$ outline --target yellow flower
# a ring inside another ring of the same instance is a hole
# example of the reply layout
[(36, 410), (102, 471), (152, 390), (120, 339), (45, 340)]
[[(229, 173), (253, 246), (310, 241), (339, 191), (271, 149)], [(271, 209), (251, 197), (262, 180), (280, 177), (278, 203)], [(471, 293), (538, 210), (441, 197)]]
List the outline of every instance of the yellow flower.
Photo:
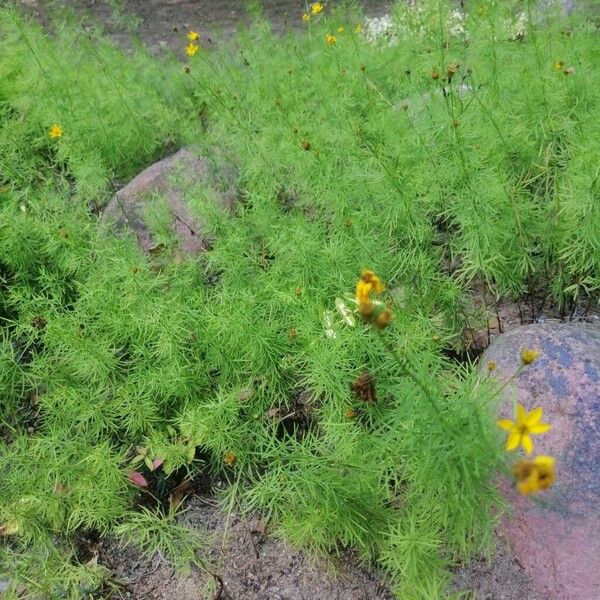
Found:
[(392, 320), (394, 316), (393, 311), (389, 308), (387, 308), (380, 312), (375, 321), (375, 326), (379, 329), (385, 329), (389, 325)]
[(199, 40), (200, 38), (200, 34), (197, 32), (193, 31), (189, 31), (187, 35), (187, 38), (190, 42), (194, 42)]
[(543, 409), (539, 407), (528, 413), (520, 403), (517, 403), (516, 412), (516, 420), (502, 419), (497, 421), (497, 425), (508, 432), (505, 449), (508, 451), (516, 450), (520, 444), (529, 456), (533, 450), (533, 439), (529, 436), (542, 434), (550, 430), (552, 425), (540, 422), (543, 414)]
[(56, 139), (61, 138), (63, 134), (63, 130), (61, 126), (57, 124), (54, 124), (50, 129), (48, 134), (51, 139)]
[(369, 301), (371, 293), (379, 294), (385, 291), (385, 287), (377, 275), (372, 270), (365, 269), (362, 272), (356, 287), (356, 300), (359, 305), (364, 302)]
[(561, 60), (557, 61), (556, 61), (553, 66), (556, 71), (560, 72), (563, 68), (565, 63)]
[(488, 370), (490, 373), (496, 370), (497, 369), (497, 365), (495, 361), (489, 361), (487, 365)]
[(361, 316), (366, 320), (370, 320), (373, 315), (375, 307), (371, 299), (371, 294), (381, 294), (386, 288), (372, 270), (363, 270), (356, 286), (356, 300)]
[(320, 14), (324, 9), (324, 5), (320, 2), (315, 2), (310, 5), (311, 13), (314, 15)]
[(325, 39), (327, 44), (330, 46), (332, 46), (337, 42), (337, 38), (333, 35), (331, 34), (327, 34)]
[(517, 488), (521, 494), (526, 495), (544, 490), (551, 486), (555, 480), (555, 471), (554, 473), (555, 460), (552, 456), (541, 455), (531, 460), (520, 460), (513, 466), (512, 470), (516, 480)]
[(521, 359), (524, 365), (528, 365), (532, 363), (540, 356), (540, 352), (536, 350), (532, 349), (523, 349), (521, 353)]
[(345, 27), (343, 26), (339, 26), (337, 30), (338, 33), (344, 33), (345, 31)]
[(363, 32), (363, 27), (361, 24), (357, 24), (354, 29), (355, 33), (360, 34)]
[(191, 43), (187, 45), (186, 49), (186, 53), (189, 57), (193, 56), (197, 53), (199, 49), (199, 45), (192, 43)]
[(304, 13), (302, 16), (302, 20), (305, 22), (308, 22), (310, 19), (310, 15), (308, 13)]

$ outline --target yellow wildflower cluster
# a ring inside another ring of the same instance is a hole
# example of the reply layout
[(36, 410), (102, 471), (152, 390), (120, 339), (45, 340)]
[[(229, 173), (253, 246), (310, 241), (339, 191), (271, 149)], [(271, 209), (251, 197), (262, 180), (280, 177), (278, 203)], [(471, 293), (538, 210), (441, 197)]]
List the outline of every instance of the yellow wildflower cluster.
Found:
[(337, 40), (336, 36), (335, 36), (330, 33), (328, 34), (327, 34), (325, 38), (327, 45), (332, 46), (336, 44)]
[[(498, 426), (508, 432), (505, 449), (510, 452), (521, 446), (528, 456), (533, 452), (534, 445), (531, 436), (545, 433), (551, 429), (551, 425), (547, 423), (542, 423), (543, 410), (540, 406), (528, 413), (521, 404), (517, 402), (515, 420), (503, 419), (497, 421)], [(513, 465), (512, 470), (518, 491), (522, 494), (526, 495), (545, 490), (555, 482), (555, 473), (554, 468), (555, 460), (552, 456), (540, 455), (532, 459), (521, 459)], [(528, 364), (540, 355), (538, 351), (529, 351), (536, 354), (528, 363), (523, 359), (524, 364)]]
[(187, 35), (188, 42), (189, 42), (185, 49), (186, 54), (191, 57), (195, 55), (199, 51), (200, 47), (199, 45), (200, 35), (198, 32), (190, 30)]
[[(358, 306), (358, 310), (363, 319), (368, 322), (372, 321), (375, 314), (375, 306), (372, 300), (372, 295), (378, 295), (385, 291), (385, 287), (377, 275), (372, 270), (364, 269), (356, 285), (356, 301)], [(376, 317), (374, 323), (380, 330), (388, 326), (393, 318), (393, 313), (390, 308), (384, 308)]]
[(320, 2), (315, 2), (310, 5), (311, 14), (314, 15), (320, 14), (324, 9), (324, 5)]

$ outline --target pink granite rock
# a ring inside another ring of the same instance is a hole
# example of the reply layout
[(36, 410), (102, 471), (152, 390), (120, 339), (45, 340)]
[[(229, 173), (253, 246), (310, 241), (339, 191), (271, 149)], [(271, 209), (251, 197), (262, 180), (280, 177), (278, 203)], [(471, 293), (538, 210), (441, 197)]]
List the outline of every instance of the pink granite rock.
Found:
[(545, 324), (522, 327), (499, 337), (482, 357), (483, 369), (492, 360), (497, 366), (493, 376), (506, 380), (516, 372), (520, 362), (520, 351), (524, 348), (534, 348), (542, 353), (535, 362), (525, 368), (516, 381), (506, 386), (501, 413), (502, 418), (512, 418), (514, 400), (521, 402), (528, 411), (540, 405), (544, 410), (543, 421), (553, 424), (550, 432), (534, 437), (535, 445), (533, 456), (545, 454), (556, 457), (556, 483), (551, 489), (528, 497), (521, 496), (507, 482), (501, 486), (511, 507), (511, 514), (503, 521), (503, 530), (516, 557), (533, 580), (537, 588), (549, 600), (600, 600), (600, 330), (580, 326), (560, 324)]
[(147, 252), (157, 249), (157, 244), (148, 225), (148, 208), (157, 196), (164, 201), (171, 218), (170, 226), (179, 243), (179, 250), (188, 254), (196, 254), (206, 249), (210, 244), (210, 239), (203, 230), (202, 223), (190, 210), (185, 197), (185, 191), (199, 185), (210, 186), (214, 192), (212, 196), (220, 197), (223, 207), (230, 209), (233, 205), (235, 193), (232, 185), (227, 189), (215, 190), (216, 183), (210, 161), (206, 158), (198, 157), (191, 149), (183, 148), (176, 153), (148, 167), (114, 195), (104, 211), (103, 216), (104, 222), (112, 224), (117, 231), (130, 230), (135, 234), (142, 249)]

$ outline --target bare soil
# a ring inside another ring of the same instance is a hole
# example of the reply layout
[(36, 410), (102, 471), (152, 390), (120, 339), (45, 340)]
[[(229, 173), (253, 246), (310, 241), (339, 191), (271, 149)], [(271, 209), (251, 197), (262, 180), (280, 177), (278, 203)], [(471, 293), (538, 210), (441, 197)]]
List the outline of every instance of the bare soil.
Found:
[[(183, 55), (182, 34), (192, 29), (201, 33), (204, 45), (212, 45), (229, 40), (241, 24), (251, 21), (245, 0), (55, 0), (20, 0), (20, 4), (34, 16), (47, 25), (53, 12), (57, 10), (71, 9), (89, 26), (99, 23), (103, 25), (107, 36), (125, 48), (131, 47), (131, 34), (133, 30), (146, 47), (154, 53), (159, 54), (167, 49)], [(272, 25), (274, 31), (280, 34), (288, 30), (302, 28), (301, 17), (309, 2), (301, 0), (261, 0), (263, 12)], [(380, 16), (389, 12), (394, 0), (365, 0), (359, 3), (367, 16)], [(330, 8), (344, 4), (342, 0), (331, 0), (328, 4)], [(120, 5), (124, 8), (113, 8)]]
[(228, 517), (211, 497), (197, 496), (189, 499), (180, 518), (188, 527), (201, 527), (207, 538), (207, 551), (203, 556), (209, 562), (206, 571), (195, 568), (188, 574), (179, 574), (174, 571), (172, 565), (158, 553), (144, 560), (135, 549), (119, 547), (114, 540), (102, 540), (98, 561), (112, 570), (119, 585), (112, 600), (169, 600), (173, 598), (207, 600), (393, 600), (392, 596), (379, 576), (359, 565), (351, 553), (340, 559), (317, 558), (290, 546), (273, 535), (266, 523), (256, 515), (245, 517), (233, 514)]
[[(256, 515), (244, 517), (234, 513), (228, 517), (210, 496), (196, 496), (189, 499), (179, 520), (191, 528), (201, 528), (207, 537), (207, 550), (202, 556), (208, 560), (206, 571), (194, 567), (188, 574), (177, 573), (171, 564), (158, 552), (145, 559), (133, 548), (121, 548), (114, 539), (102, 539), (99, 548), (99, 563), (111, 569), (117, 586), (110, 600), (189, 600), (394, 600), (382, 574), (359, 564), (351, 552), (339, 557), (315, 557), (292, 547), (274, 536), (268, 525)], [(534, 588), (531, 582), (502, 539), (498, 537), (497, 547), (492, 557), (480, 559), (455, 569), (453, 587), (455, 592), (472, 591), (476, 600), (545, 600)]]

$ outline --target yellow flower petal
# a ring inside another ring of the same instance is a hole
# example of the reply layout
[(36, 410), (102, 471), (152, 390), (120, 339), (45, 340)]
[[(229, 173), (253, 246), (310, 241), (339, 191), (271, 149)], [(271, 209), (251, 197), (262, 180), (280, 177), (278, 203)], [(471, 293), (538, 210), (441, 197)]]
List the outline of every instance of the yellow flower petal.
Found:
[(533, 452), (533, 442), (532, 438), (528, 435), (524, 434), (521, 439), (521, 445), (528, 456), (529, 455)]
[(525, 422), (528, 427), (532, 426), (539, 422), (542, 417), (543, 413), (542, 407), (538, 407), (529, 413), (526, 417)]
[(495, 422), (498, 426), (506, 431), (509, 431), (514, 428), (514, 424), (515, 425), (513, 421), (509, 419), (502, 419)]
[(550, 430), (551, 429), (551, 425), (546, 423), (537, 423), (528, 427), (529, 433), (537, 435), (542, 434)]
[(555, 463), (555, 458), (547, 455), (540, 455), (538, 456), (532, 461), (536, 464), (550, 467), (554, 467)]
[(527, 415), (527, 413), (525, 409), (522, 404), (518, 403), (517, 402), (516, 409), (516, 418), (517, 424), (522, 425), (526, 423)]
[(521, 434), (517, 431), (511, 431), (508, 436), (506, 441), (506, 445), (505, 447), (506, 451), (513, 451), (518, 447), (521, 440)]

